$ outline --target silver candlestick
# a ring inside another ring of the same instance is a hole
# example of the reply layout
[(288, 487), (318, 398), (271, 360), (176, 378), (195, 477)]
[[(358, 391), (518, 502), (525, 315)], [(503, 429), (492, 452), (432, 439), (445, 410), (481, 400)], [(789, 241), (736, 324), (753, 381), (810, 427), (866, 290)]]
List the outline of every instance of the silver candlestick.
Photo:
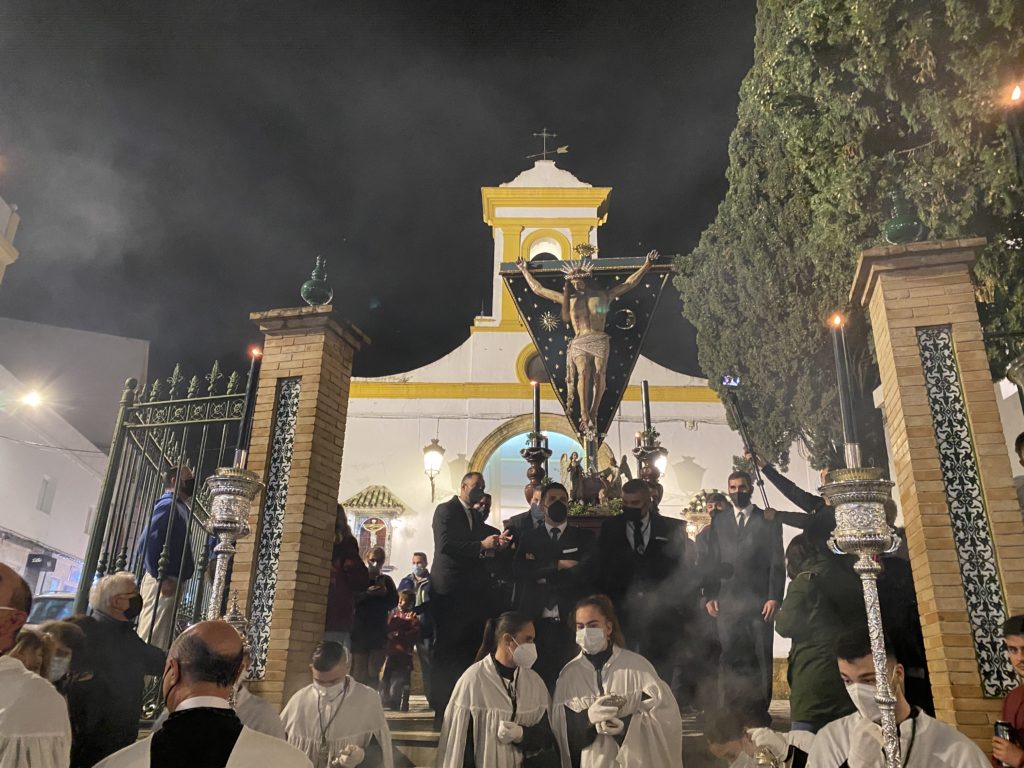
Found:
[(216, 558), (215, 573), (205, 617), (208, 621), (221, 618), (221, 607), (224, 603), (228, 586), (228, 569), (235, 554), (237, 541), (249, 534), (248, 517), (251, 503), (262, 486), (258, 475), (241, 467), (220, 467), (206, 480), (211, 499), (209, 525), (210, 532), (217, 536), (218, 542), (214, 549)]
[(895, 700), (889, 682), (882, 619), (878, 596), (877, 578), (882, 569), (877, 557), (895, 552), (901, 542), (886, 520), (884, 502), (890, 498), (893, 483), (885, 479), (880, 469), (866, 467), (853, 467), (830, 471), (820, 491), (835, 506), (836, 528), (829, 542), (831, 549), (839, 555), (852, 554), (858, 558), (853, 567), (861, 579), (873, 660), (876, 676), (876, 700), (881, 708), (886, 768), (901, 768), (899, 733), (895, 717)]

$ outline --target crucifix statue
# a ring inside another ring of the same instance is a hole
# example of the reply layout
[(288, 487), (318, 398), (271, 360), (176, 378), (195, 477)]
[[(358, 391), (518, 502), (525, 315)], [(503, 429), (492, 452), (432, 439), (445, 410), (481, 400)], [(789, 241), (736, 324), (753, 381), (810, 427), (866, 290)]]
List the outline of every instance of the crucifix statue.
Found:
[(580, 244), (574, 249), (582, 258), (564, 263), (561, 268), (566, 279), (561, 292), (544, 287), (529, 271), (527, 262), (521, 257), (515, 262), (533, 293), (560, 305), (562, 321), (573, 328), (574, 334), (568, 345), (566, 367), (567, 408), (571, 409), (575, 398), (579, 397), (580, 411), (580, 432), (592, 435), (596, 430), (598, 409), (606, 388), (606, 373), (610, 348), (609, 336), (605, 331), (610, 305), (637, 285), (659, 256), (654, 249), (647, 254), (644, 264), (619, 284), (609, 289), (598, 288), (590, 279), (594, 264), (593, 257), (598, 250), (590, 244)]

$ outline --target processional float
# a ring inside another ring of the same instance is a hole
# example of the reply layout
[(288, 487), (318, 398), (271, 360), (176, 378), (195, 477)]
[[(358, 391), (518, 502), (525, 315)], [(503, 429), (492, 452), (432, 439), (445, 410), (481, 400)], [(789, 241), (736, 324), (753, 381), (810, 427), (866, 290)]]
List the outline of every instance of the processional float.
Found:
[[(597, 258), (597, 246), (582, 242), (573, 249), (578, 259), (523, 262), (501, 265), (501, 274), (537, 350), (553, 390), (583, 449), (579, 470), (581, 476), (572, 501), (595, 504), (602, 485), (597, 456), (625, 392), (671, 268), (653, 251), (643, 258)], [(522, 454), (529, 464), (527, 492), (543, 482), (551, 453), (540, 427), (540, 383), (534, 383), (534, 425)], [(639, 434), (633, 454), (638, 459), (640, 476), (654, 483), (658, 475), (654, 459), (666, 453), (650, 421), (648, 387), (644, 385), (644, 432)]]

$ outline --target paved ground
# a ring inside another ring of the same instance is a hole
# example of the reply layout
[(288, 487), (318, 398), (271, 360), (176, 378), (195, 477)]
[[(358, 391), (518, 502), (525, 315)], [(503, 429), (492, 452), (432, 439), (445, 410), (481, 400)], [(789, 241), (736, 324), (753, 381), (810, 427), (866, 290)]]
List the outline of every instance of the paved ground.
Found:
[[(410, 699), (410, 713), (389, 713), (388, 717), (397, 752), (396, 767), (423, 766), (432, 765), (434, 749), (437, 742), (437, 734), (432, 727), (432, 718), (424, 697), (415, 695)], [(683, 716), (683, 751), (685, 768), (724, 768), (725, 764), (716, 760), (708, 753), (698, 717), (692, 714)], [(773, 727), (781, 731), (788, 731), (790, 723), (788, 700), (775, 700), (770, 710), (773, 720)]]

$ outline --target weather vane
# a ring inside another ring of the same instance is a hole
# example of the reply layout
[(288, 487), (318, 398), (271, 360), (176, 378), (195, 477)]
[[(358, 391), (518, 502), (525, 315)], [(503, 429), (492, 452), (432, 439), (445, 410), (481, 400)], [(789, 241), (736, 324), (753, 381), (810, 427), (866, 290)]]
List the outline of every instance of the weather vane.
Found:
[(542, 140), (542, 152), (527, 156), (527, 159), (532, 159), (539, 158), (546, 160), (548, 154), (567, 154), (569, 150), (569, 145), (560, 146), (551, 150), (547, 150), (547, 140), (556, 138), (558, 134), (550, 133), (543, 127), (541, 132), (531, 134), (535, 137), (540, 137)]

